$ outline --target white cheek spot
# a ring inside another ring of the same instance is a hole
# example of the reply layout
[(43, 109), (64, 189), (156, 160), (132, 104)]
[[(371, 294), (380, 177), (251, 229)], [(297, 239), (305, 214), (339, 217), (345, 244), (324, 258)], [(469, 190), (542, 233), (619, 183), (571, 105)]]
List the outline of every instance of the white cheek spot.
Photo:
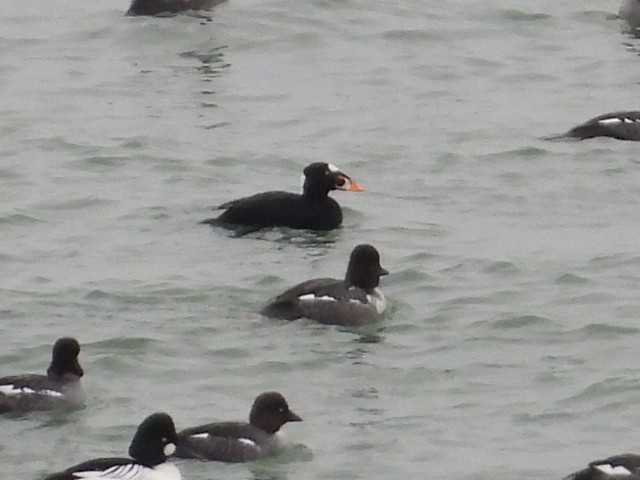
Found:
[(171, 443), (167, 443), (169, 444), (165, 445), (163, 451), (164, 451), (164, 455), (168, 457), (175, 453), (176, 448), (175, 444)]
[(336, 165), (330, 163), (327, 165), (330, 172), (336, 173), (340, 171)]
[(338, 300), (335, 298), (327, 295), (319, 297), (312, 293), (302, 295), (298, 297), (299, 300), (304, 302), (321, 301), (335, 302)]
[(595, 466), (596, 469), (607, 475), (631, 475), (632, 472), (623, 466), (619, 465), (614, 467), (609, 464), (601, 464)]
[(598, 121), (599, 124), (602, 125), (609, 125), (618, 124), (622, 123), (622, 120), (619, 118), (606, 118), (608, 119), (603, 119)]
[(237, 440), (244, 445), (255, 447), (257, 444), (253, 441), (249, 439), (245, 438), (241, 438)]
[(200, 433), (191, 435), (190, 437), (195, 438), (209, 438), (209, 433), (205, 433)]

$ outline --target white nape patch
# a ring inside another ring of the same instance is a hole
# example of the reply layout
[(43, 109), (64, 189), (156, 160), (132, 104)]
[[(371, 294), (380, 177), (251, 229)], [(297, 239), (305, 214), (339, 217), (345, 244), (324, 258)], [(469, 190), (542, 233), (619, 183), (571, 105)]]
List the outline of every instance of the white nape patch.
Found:
[(14, 396), (27, 394), (31, 395), (32, 394), (44, 395), (54, 397), (61, 397), (64, 395), (62, 393), (52, 390), (41, 390), (37, 391), (29, 387), (16, 388), (15, 385), (0, 385), (0, 393), (9, 396)]
[(336, 173), (340, 171), (336, 165), (330, 163), (328, 164), (327, 165), (330, 172)]
[(256, 442), (253, 441), (253, 440), (245, 438), (239, 438), (238, 441), (243, 444), (249, 446), (253, 447), (257, 446)]
[(375, 288), (371, 294), (367, 295), (367, 301), (374, 306), (379, 314), (383, 313), (386, 308), (387, 303), (384, 295), (380, 289)]
[(298, 297), (298, 300), (305, 302), (318, 301), (322, 301), (335, 302), (338, 300), (335, 298), (327, 295), (319, 297), (312, 293), (302, 295)]
[(206, 433), (201, 433), (190, 435), (191, 438), (208, 438), (210, 437), (209, 433), (208, 433), (204, 432)]
[(606, 118), (608, 119), (603, 119), (598, 121), (599, 124), (602, 125), (609, 125), (618, 124), (622, 123), (622, 120), (619, 118)]
[(169, 457), (175, 453), (176, 447), (176, 445), (172, 443), (167, 443), (169, 444), (165, 445), (163, 451), (165, 456)]
[(615, 466), (615, 467), (610, 464), (601, 464), (599, 465), (595, 465), (596, 469), (607, 475), (630, 475), (633, 473), (625, 467), (620, 465)]

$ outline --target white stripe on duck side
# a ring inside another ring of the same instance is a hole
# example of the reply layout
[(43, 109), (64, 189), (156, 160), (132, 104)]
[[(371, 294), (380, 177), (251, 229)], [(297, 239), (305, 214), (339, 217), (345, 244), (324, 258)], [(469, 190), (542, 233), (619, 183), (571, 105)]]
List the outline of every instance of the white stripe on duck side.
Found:
[(298, 297), (299, 301), (328, 301), (335, 302), (338, 300), (335, 298), (327, 295), (319, 297), (312, 293), (308, 293), (310, 294), (305, 294)]
[(94, 471), (74, 472), (73, 476), (78, 479), (124, 480), (181, 480), (182, 478), (179, 471), (175, 465), (168, 463), (164, 463), (152, 468), (146, 467), (142, 465), (133, 463), (131, 464), (114, 466), (102, 471)]
[(61, 397), (64, 395), (58, 391), (45, 389), (46, 390), (39, 390), (37, 391), (29, 387), (16, 388), (15, 385), (0, 385), (0, 393), (9, 396), (14, 396), (26, 394), (32, 394), (45, 395), (53, 397)]

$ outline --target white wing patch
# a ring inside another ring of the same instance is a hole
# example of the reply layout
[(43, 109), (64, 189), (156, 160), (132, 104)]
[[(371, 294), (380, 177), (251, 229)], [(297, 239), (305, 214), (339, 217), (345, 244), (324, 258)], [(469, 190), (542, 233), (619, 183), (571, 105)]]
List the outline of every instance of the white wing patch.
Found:
[(96, 471), (74, 472), (73, 476), (79, 479), (93, 479), (116, 480), (132, 480), (143, 479), (146, 477), (145, 473), (151, 469), (138, 464), (132, 464), (117, 465), (102, 471)]
[(598, 121), (599, 124), (602, 125), (609, 125), (618, 124), (622, 123), (622, 120), (619, 118), (606, 118), (608, 119), (603, 119)]
[(253, 441), (253, 440), (245, 438), (239, 438), (238, 441), (244, 445), (250, 446), (253, 447), (257, 446), (256, 442)]
[(302, 295), (297, 298), (301, 301), (324, 301), (335, 302), (338, 300), (335, 298), (327, 295), (319, 297), (312, 293)]
[(609, 464), (602, 464), (598, 465), (594, 465), (596, 469), (607, 475), (630, 475), (633, 473), (625, 467), (621, 465), (613, 466)]
[(386, 299), (382, 291), (375, 287), (371, 295), (367, 295), (368, 302), (374, 306), (379, 314), (383, 313), (386, 308)]
[(190, 435), (190, 437), (195, 438), (208, 438), (210, 437), (209, 433), (204, 432), (206, 433), (201, 433)]
[(61, 397), (64, 395), (62, 393), (52, 390), (41, 390), (37, 391), (29, 387), (16, 388), (15, 385), (0, 385), (0, 393), (1, 393), (7, 396), (14, 396), (28, 394), (32, 394), (45, 395), (53, 397)]

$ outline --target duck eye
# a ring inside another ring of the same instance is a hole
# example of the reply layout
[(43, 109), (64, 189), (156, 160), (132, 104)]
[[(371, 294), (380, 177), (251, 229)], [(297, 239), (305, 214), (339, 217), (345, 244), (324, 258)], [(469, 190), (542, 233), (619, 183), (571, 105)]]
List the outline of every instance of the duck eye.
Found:
[(162, 437), (162, 442), (166, 443), (168, 442), (168, 438), (164, 437)]

